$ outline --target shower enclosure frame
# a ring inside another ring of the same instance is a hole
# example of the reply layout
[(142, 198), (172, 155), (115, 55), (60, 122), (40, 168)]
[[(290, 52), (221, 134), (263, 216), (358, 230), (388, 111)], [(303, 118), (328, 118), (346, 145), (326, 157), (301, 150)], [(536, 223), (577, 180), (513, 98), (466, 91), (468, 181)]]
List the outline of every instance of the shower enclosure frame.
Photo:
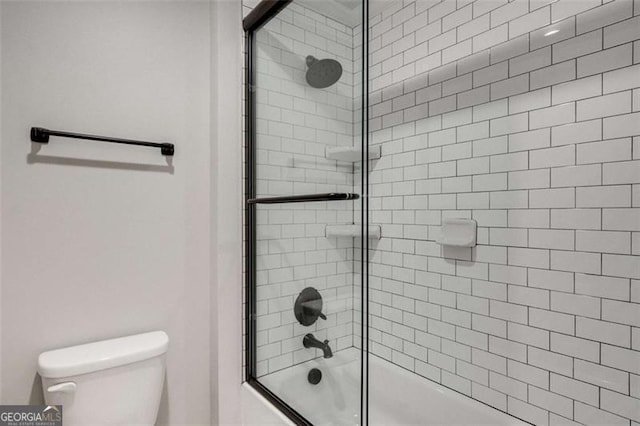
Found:
[[(245, 127), (246, 134), (245, 159), (245, 256), (245, 310), (244, 315), (245, 327), (245, 358), (244, 379), (254, 389), (297, 425), (311, 425), (313, 424), (260, 382), (257, 376), (256, 318), (255, 314), (257, 305), (256, 290), (256, 206), (261, 203), (319, 201), (358, 199), (358, 194), (342, 193), (316, 194), (308, 196), (272, 197), (262, 199), (256, 198), (256, 105), (254, 91), (255, 81), (254, 45), (256, 32), (294, 0), (262, 0), (243, 20), (243, 29), (245, 33)], [(368, 424), (368, 308), (368, 238), (369, 234), (368, 219), (368, 46), (368, 0), (362, 0), (363, 5), (362, 18), (362, 58), (361, 153), (361, 190), (363, 198), (361, 202), (361, 288), (361, 349), (360, 412), (362, 425)]]

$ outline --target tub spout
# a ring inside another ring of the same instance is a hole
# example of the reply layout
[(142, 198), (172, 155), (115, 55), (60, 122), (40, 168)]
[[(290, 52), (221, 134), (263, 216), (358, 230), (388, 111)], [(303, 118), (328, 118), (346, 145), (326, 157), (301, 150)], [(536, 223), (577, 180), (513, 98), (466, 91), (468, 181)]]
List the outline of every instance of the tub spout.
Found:
[(304, 336), (303, 341), (303, 346), (306, 348), (317, 348), (322, 350), (325, 358), (330, 358), (333, 356), (332, 351), (328, 343), (328, 340), (321, 341), (317, 339), (310, 332)]

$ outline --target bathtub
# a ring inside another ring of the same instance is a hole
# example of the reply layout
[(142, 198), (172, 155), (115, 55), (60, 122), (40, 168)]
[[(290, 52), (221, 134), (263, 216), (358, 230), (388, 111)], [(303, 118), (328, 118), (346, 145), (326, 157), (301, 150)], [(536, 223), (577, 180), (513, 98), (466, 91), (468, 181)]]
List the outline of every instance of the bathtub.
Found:
[[(522, 421), (429, 380), (421, 377), (378, 357), (369, 355), (369, 425), (528, 425)], [(293, 408), (315, 425), (360, 425), (360, 352), (353, 348), (336, 353), (332, 359), (315, 359), (263, 377), (259, 380)], [(311, 368), (319, 368), (323, 374), (321, 382), (314, 386), (307, 381), (307, 374)], [(247, 416), (245, 424), (266, 424), (256, 417), (254, 422)]]

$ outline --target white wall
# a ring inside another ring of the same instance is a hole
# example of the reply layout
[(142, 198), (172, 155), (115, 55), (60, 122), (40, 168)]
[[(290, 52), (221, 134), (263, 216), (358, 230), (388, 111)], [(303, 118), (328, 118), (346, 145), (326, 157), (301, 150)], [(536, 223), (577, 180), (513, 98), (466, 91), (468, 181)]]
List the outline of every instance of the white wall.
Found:
[[(174, 424), (210, 424), (209, 350), (210, 162), (209, 133), (210, 99), (210, 33), (208, 1), (184, 1), (176, 2), (2, 2), (2, 123), (2, 186), (2, 404), (25, 403), (42, 398), (35, 372), (37, 355), (43, 350), (156, 329), (165, 329), (171, 338), (166, 389), (160, 422)], [(33, 125), (67, 130), (176, 143), (176, 154), (170, 166), (157, 150), (59, 139), (54, 139), (31, 158), (28, 131)]]
[(243, 197), (242, 166), (242, 82), (244, 78), (242, 49), (241, 2), (234, 0), (214, 1), (212, 20), (212, 62), (221, 66), (212, 66), (212, 85), (211, 108), (213, 145), (211, 153), (212, 199), (211, 223), (216, 225), (212, 231), (212, 276), (215, 281), (211, 288), (211, 362), (212, 424), (230, 425), (241, 423), (241, 384), (243, 380), (242, 359), (243, 330), (242, 325), (243, 249), (242, 236)]

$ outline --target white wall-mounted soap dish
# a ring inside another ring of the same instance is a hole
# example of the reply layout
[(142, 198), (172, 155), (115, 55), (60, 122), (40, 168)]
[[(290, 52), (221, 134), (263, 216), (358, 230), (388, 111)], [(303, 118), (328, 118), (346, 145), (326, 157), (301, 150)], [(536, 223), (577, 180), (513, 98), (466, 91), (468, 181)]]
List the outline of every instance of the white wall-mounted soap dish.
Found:
[(436, 240), (439, 244), (446, 246), (461, 247), (475, 247), (477, 239), (477, 224), (475, 220), (469, 219), (446, 219), (442, 221), (440, 235)]

